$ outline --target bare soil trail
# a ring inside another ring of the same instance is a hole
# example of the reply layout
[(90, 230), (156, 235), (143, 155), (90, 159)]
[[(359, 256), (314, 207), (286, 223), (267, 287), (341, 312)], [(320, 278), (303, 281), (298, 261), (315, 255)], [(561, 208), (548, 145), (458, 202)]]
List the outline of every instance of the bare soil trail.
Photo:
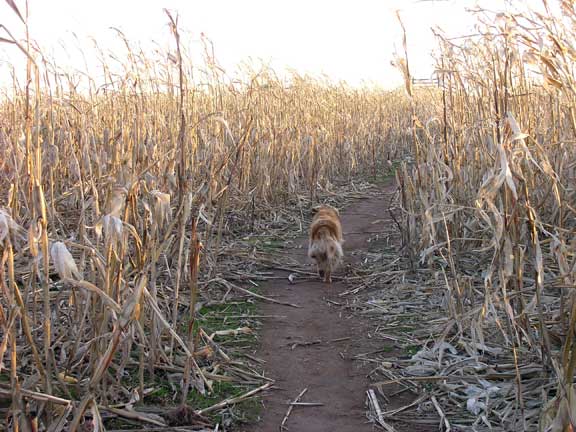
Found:
[[(339, 295), (349, 288), (337, 277), (346, 274), (346, 267), (335, 274), (336, 280), (330, 285), (322, 283), (319, 278), (290, 283), (287, 272), (277, 270), (275, 275), (287, 277), (265, 284), (263, 294), (280, 301), (301, 305), (300, 309), (265, 302), (261, 308), (262, 316), (285, 316), (285, 318), (267, 318), (263, 320), (260, 349), (256, 355), (265, 361), (264, 369), (267, 376), (275, 380), (275, 389), (265, 396), (261, 422), (243, 430), (266, 432), (278, 431), (290, 403), (305, 389), (301, 402), (323, 404), (316, 406), (294, 406), (286, 424), (287, 430), (299, 432), (359, 432), (376, 430), (366, 417), (366, 392), (369, 382), (368, 374), (373, 366), (354, 359), (357, 355), (385, 348), (391, 350), (390, 355), (395, 355), (394, 348), (381, 340), (370, 339), (369, 334), (375, 328), (369, 322), (352, 315), (346, 307), (353, 299)], [(380, 193), (369, 199), (362, 199), (340, 211), (344, 234), (345, 266), (354, 266), (361, 252), (367, 250), (368, 240), (375, 232), (382, 231), (385, 224), (392, 224), (388, 212), (390, 197), (394, 190), (394, 186), (386, 186)], [(282, 251), (289, 257), (304, 265), (309, 264), (307, 256), (307, 238), (295, 240), (294, 247)]]

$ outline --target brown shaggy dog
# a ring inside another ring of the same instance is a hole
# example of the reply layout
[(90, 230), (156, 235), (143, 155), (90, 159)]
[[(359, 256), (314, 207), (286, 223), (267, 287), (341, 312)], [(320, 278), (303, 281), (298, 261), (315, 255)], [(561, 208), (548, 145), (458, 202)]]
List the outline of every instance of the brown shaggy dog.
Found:
[(319, 275), (326, 283), (331, 283), (331, 272), (337, 268), (343, 257), (342, 243), (343, 243), (342, 229), (338, 210), (328, 205), (322, 205), (314, 208), (315, 214), (310, 229), (309, 248), (308, 253), (309, 257), (316, 261)]

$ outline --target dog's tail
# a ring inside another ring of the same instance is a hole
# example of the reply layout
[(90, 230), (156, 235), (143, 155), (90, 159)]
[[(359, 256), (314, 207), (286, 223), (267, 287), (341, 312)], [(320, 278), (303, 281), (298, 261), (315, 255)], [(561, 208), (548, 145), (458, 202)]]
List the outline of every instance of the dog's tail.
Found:
[(324, 237), (316, 241), (310, 243), (308, 254), (310, 258), (319, 261), (327, 261), (332, 269), (339, 265), (343, 257), (343, 252), (342, 245), (337, 241), (332, 238)]

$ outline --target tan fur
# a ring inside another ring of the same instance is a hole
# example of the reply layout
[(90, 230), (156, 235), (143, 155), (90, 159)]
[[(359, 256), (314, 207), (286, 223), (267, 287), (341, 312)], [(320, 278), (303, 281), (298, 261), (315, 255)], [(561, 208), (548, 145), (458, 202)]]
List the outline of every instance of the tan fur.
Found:
[(324, 282), (331, 283), (331, 275), (341, 262), (343, 255), (342, 244), (343, 242), (342, 229), (338, 210), (328, 205), (322, 205), (315, 208), (315, 214), (310, 227), (309, 248), (308, 253), (309, 257), (316, 261), (319, 276), (324, 278)]

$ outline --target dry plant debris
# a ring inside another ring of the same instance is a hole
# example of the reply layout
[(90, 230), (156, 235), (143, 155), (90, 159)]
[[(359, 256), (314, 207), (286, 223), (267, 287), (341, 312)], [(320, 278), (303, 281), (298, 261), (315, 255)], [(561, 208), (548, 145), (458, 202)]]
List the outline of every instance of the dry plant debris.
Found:
[[(363, 257), (364, 266), (349, 275), (348, 307), (379, 323), (374, 334), (383, 340), (383, 350), (359, 357), (374, 364), (374, 385), (367, 393), (374, 420), (388, 431), (401, 422), (452, 430), (564, 431), (573, 429), (576, 413), (573, 383), (576, 364), (575, 226), (575, 110), (576, 8), (571, 0), (554, 0), (532, 10), (517, 3), (520, 12), (479, 12), (479, 33), (462, 39), (451, 39), (438, 31), (437, 71), (440, 89), (414, 87), (406, 48), (396, 64), (404, 75), (407, 92), (358, 89), (295, 75), (286, 83), (271, 70), (246, 71), (251, 78), (241, 82), (229, 76), (208, 53), (204, 66), (193, 65), (181, 41), (178, 18), (166, 13), (175, 44), (166, 52), (145, 53), (118, 31), (127, 51), (114, 54), (95, 47), (105, 78), (101, 83), (87, 71), (68, 71), (37, 50), (33, 41), (18, 42), (3, 25), (0, 42), (14, 45), (27, 60), (27, 79), (2, 96), (0, 107), (0, 340), (0, 412), (5, 426), (32, 429), (35, 425), (55, 431), (123, 426), (167, 427), (166, 412), (150, 405), (177, 406), (179, 416), (202, 427), (214, 420), (228, 428), (238, 414), (229, 405), (270, 386), (257, 361), (241, 354), (253, 341), (257, 318), (243, 307), (254, 301), (258, 281), (267, 279), (266, 267), (289, 269), (293, 284), (313, 274), (274, 254), (280, 243), (305, 229), (307, 209), (320, 198), (329, 202), (365, 195), (359, 177), (379, 181), (392, 160), (402, 160), (396, 172), (399, 199), (390, 216), (389, 233), (375, 234), (373, 248)], [(407, 405), (387, 409), (395, 393), (415, 395)], [(220, 327), (209, 329), (206, 318), (221, 315)], [(220, 417), (207, 420), (200, 414), (217, 410)], [(7, 2), (27, 27), (15, 1)], [(232, 382), (234, 395), (217, 393)], [(385, 355), (390, 347), (405, 354)]]
[[(268, 69), (249, 73), (249, 79), (239, 82), (227, 75), (208, 54), (204, 65), (194, 65), (181, 41), (178, 18), (166, 12), (175, 44), (166, 52), (145, 53), (118, 31), (127, 51), (110, 54), (96, 45), (94, 55), (102, 60), (103, 83), (86, 71), (69, 71), (40, 52), (32, 40), (21, 43), (2, 25), (0, 42), (14, 44), (28, 62), (26, 81), (3, 94), (0, 106), (0, 304), (0, 427), (59, 431), (68, 430), (143, 428), (192, 427), (229, 429), (250, 410), (255, 398), (272, 384), (262, 373), (259, 361), (249, 356), (258, 323), (254, 305), (259, 281), (266, 280), (267, 250), (277, 248), (279, 240), (302, 230), (301, 217), (317, 199), (335, 200), (342, 189), (334, 179), (341, 179), (351, 194), (358, 190), (352, 179), (369, 172), (376, 176), (385, 159), (399, 157), (407, 134), (384, 131), (405, 130), (410, 121), (392, 116), (384, 101), (397, 101), (396, 106), (407, 104), (399, 91), (368, 93), (295, 75), (289, 85)], [(8, 4), (22, 17), (16, 1)], [(247, 410), (236, 409), (241, 402)]]

